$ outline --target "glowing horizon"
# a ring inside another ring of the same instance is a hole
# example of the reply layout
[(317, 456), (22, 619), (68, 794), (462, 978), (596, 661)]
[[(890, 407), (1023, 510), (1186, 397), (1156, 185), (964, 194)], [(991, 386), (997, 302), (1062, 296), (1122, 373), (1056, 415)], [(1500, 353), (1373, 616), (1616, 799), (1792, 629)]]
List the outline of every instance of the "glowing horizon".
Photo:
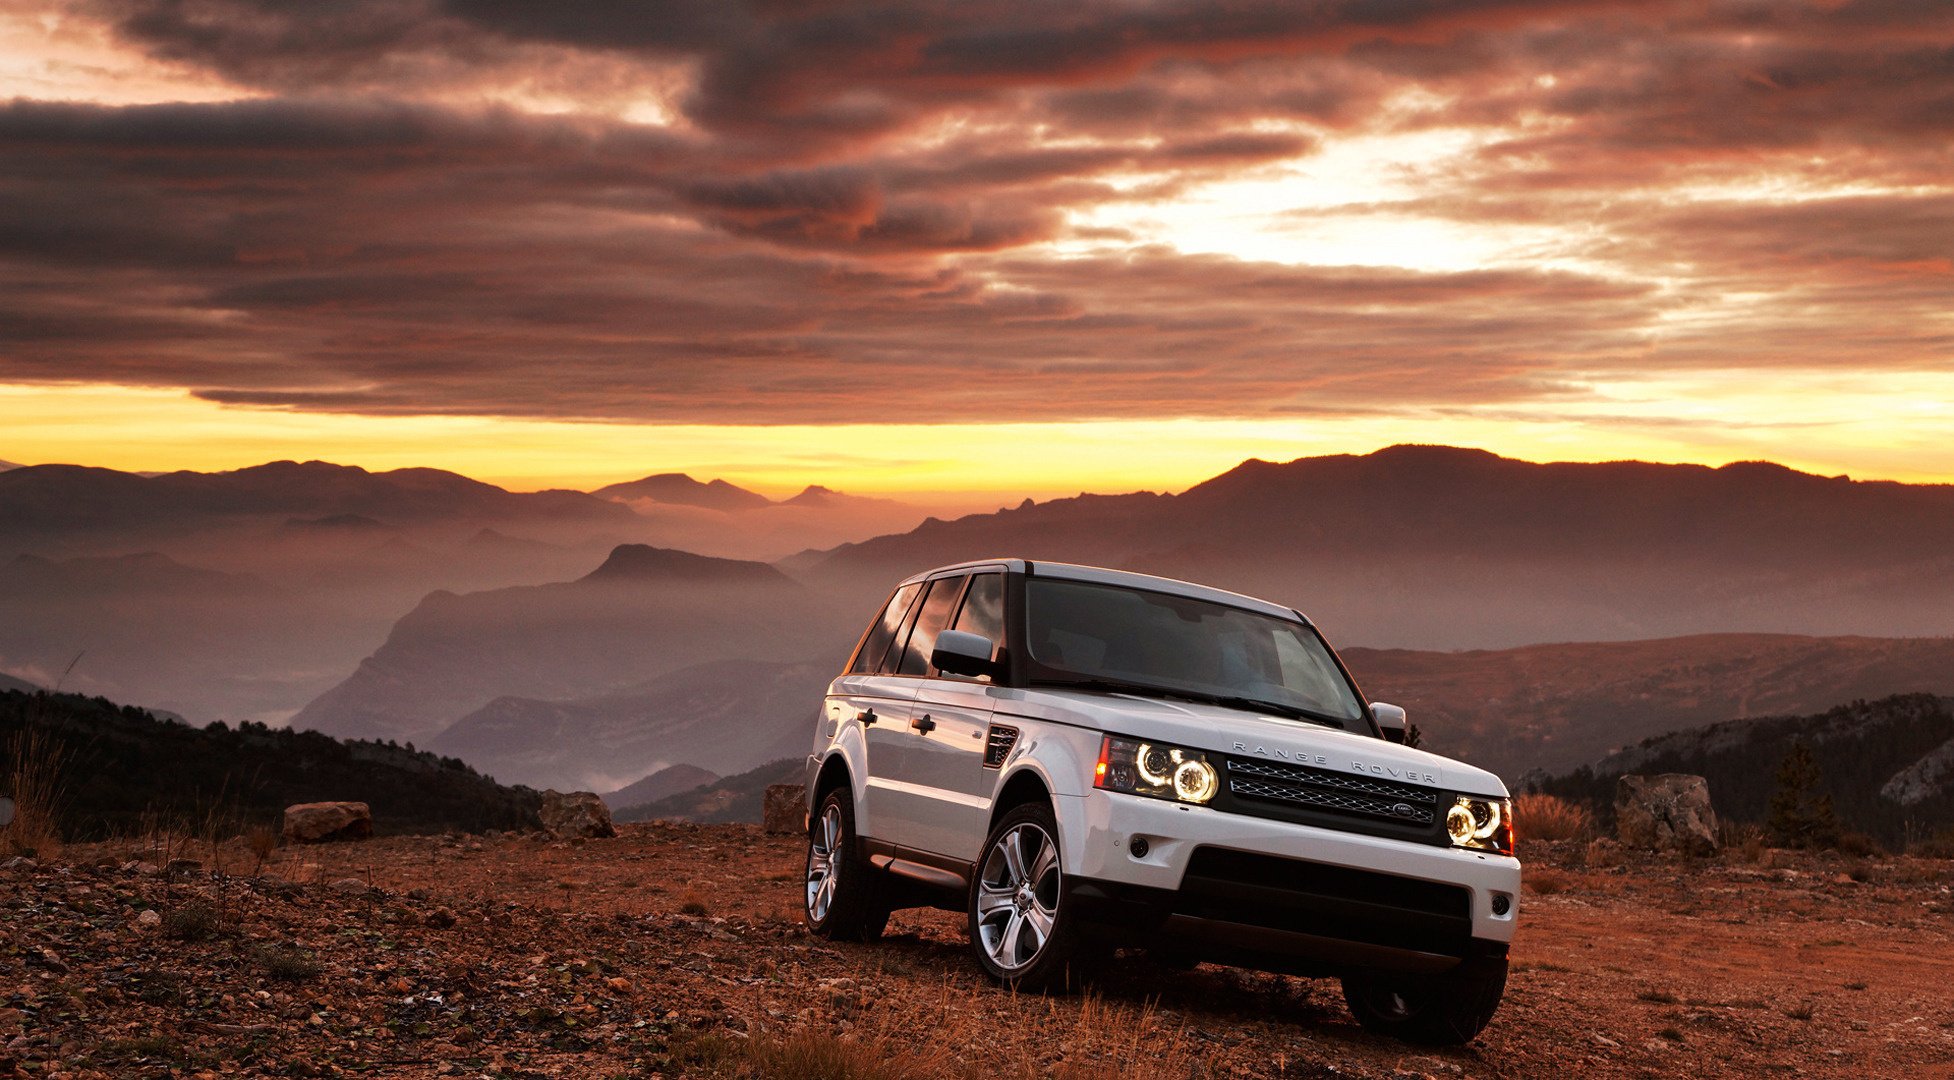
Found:
[[(1862, 406), (1839, 388), (1799, 395), (1829, 407), (1798, 418), (1809, 452), (1786, 454), (1774, 448), (1787, 431), (1730, 428), (1718, 439), (1689, 438), (1689, 431), (1711, 432), (1746, 405), (1726, 402), (1723, 416), (1698, 404), (1695, 423), (1636, 412), (1651, 402), (1620, 401), (1611, 420), (1622, 427), (1598, 430), (1545, 411), (1534, 417), (1451, 415), (1320, 418), (1293, 421), (1204, 419), (925, 425), (653, 425), (442, 416), (377, 417), (221, 406), (178, 391), (116, 387), (0, 387), (0, 406), (13, 418), (0, 457), (18, 464), (79, 464), (132, 472), (225, 471), (282, 459), (323, 460), (375, 470), (436, 467), (517, 490), (561, 487), (585, 490), (667, 471), (730, 482), (778, 498), (816, 484), (845, 491), (958, 508), (1080, 494), (1183, 490), (1254, 458), (1279, 461), (1331, 454), (1363, 454), (1403, 442), (1466, 446), (1526, 461), (1639, 461), (1717, 466), (1736, 461), (1769, 460), (1804, 472), (1916, 483), (1954, 483), (1954, 465), (1937, 439), (1950, 417), (1946, 405), (1923, 399), (1912, 431), (1900, 434), (1891, 416), (1854, 425), (1845, 419)], [(124, 433), (112, 443), (101, 443), (98, 426)], [(1670, 391), (1657, 386), (1652, 400), (1667, 401)]]

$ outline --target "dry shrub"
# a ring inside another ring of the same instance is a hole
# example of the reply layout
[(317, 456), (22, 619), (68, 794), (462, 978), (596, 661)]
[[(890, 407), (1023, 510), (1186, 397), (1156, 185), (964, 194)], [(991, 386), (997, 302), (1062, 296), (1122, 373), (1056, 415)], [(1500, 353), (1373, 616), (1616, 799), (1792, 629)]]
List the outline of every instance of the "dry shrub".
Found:
[(1523, 883), (1527, 890), (1537, 895), (1553, 895), (1567, 891), (1571, 883), (1568, 878), (1552, 870), (1540, 869), (1527, 872), (1523, 878)]
[(271, 945), (258, 949), (255, 957), (259, 965), (270, 978), (290, 982), (306, 982), (315, 978), (323, 971), (323, 965), (314, 954), (295, 946)]
[(1862, 832), (1850, 831), (1842, 831), (1839, 835), (1834, 848), (1843, 854), (1856, 859), (1872, 857), (1884, 854), (1884, 850), (1877, 840)]
[(245, 845), (255, 859), (253, 876), (258, 876), (262, 871), (264, 865), (276, 850), (280, 841), (280, 835), (278, 830), (266, 825), (251, 827), (244, 835)]
[(1937, 859), (1954, 859), (1954, 827), (1944, 828), (1925, 838), (1915, 841), (1910, 847), (1908, 853), (1917, 857)]
[(68, 756), (65, 745), (38, 730), (30, 727), (17, 732), (8, 740), (6, 764), (3, 772), (6, 790), (14, 800), (14, 818), (4, 833), (6, 850), (12, 854), (44, 859), (59, 853), (61, 845), (58, 819), (67, 794), (64, 774)]
[(1747, 864), (1756, 864), (1763, 861), (1768, 848), (1767, 837), (1762, 828), (1752, 823), (1743, 823), (1726, 820), (1720, 824), (1719, 846), (1730, 860)]
[(1526, 839), (1549, 841), (1586, 839), (1594, 830), (1594, 816), (1585, 805), (1553, 795), (1541, 793), (1524, 793), (1515, 798), (1513, 807), (1516, 835)]
[(211, 940), (224, 930), (225, 923), (222, 912), (212, 903), (199, 899), (193, 899), (172, 910), (163, 917), (161, 929), (164, 936), (171, 939), (190, 942)]
[(746, 1057), (755, 1080), (905, 1080), (915, 1077), (940, 1075), (945, 1064), (938, 1055), (892, 1046), (882, 1038), (856, 1039), (806, 1029), (783, 1038), (762, 1037), (749, 1040)]

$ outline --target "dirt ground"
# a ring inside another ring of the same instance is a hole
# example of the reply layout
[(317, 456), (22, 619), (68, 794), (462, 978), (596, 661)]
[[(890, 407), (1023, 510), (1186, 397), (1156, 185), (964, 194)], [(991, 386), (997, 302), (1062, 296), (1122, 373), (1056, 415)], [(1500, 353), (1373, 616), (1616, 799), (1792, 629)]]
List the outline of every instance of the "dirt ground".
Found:
[[(1179, 974), (1122, 955), (1083, 996), (1018, 997), (983, 980), (968, 957), (960, 919), (933, 911), (900, 912), (879, 944), (837, 946), (808, 937), (798, 923), (801, 843), (745, 826), (625, 825), (619, 838), (570, 844), (534, 836), (398, 838), (279, 851), (261, 868), (243, 848), (117, 844), (70, 848), (54, 861), (0, 869), (0, 1076), (326, 1076), (651, 1077), (655, 1076), (1360, 1077), (1954, 1076), (1954, 863), (1906, 858), (1859, 860), (1776, 852), (1684, 862), (1635, 857), (1618, 866), (1587, 866), (1585, 847), (1530, 844), (1528, 882), (1506, 1000), (1490, 1028), (1469, 1047), (1438, 1051), (1406, 1047), (1361, 1031), (1345, 1011), (1336, 984), (1205, 967)], [(200, 862), (167, 869), (171, 855)]]

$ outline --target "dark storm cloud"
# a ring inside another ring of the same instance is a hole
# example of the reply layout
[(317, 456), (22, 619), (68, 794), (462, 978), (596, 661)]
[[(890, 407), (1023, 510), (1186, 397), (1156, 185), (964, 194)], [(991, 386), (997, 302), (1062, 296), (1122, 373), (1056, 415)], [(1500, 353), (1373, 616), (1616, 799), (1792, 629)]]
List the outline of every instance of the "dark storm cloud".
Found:
[[(596, 2), (552, 5), (458, 0), (81, 0), (129, 45), (270, 96), (226, 103), (117, 107), (25, 101), (0, 105), (0, 379), (76, 378), (190, 387), (213, 401), (324, 410), (744, 421), (1279, 414), (1424, 403), (1495, 403), (1569, 394), (1583, 376), (1655, 366), (1944, 365), (1953, 227), (1945, 191), (1954, 123), (1954, 15), (1944, 3), (1281, 2), (1056, 4), (1030, 0)], [(1552, 227), (1580, 239), (1548, 265), (1596, 268), (1452, 273), (1273, 265), (1095, 244), (1145, 240), (1141, 226), (1086, 223), (1095, 210), (1163, 205), (1196, 184), (1309, 158), (1339, 138), (1475, 128), (1499, 133), (1469, 157), (1433, 164), (1416, 199), (1296, 215), (1291, 223), (1410, 213), (1480, 227)], [(453, 104), (501, 94), (588, 95), (590, 110), (565, 116)], [(1775, 183), (1864, 190), (1769, 203), (1721, 191)], [(672, 125), (627, 124), (606, 110), (654, 99), (675, 111)], [(1663, 198), (1677, 184), (1709, 193)]]

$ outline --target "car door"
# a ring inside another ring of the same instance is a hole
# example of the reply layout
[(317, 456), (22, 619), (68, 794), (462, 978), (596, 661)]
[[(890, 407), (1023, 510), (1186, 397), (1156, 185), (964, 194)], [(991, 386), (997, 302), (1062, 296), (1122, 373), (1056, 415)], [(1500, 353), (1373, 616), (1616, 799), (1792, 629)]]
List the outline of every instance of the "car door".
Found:
[[(975, 860), (985, 836), (998, 771), (986, 764), (987, 737), (995, 705), (990, 677), (972, 678), (939, 671), (930, 666), (911, 707), (911, 728), (917, 735), (907, 750), (903, 768), (907, 779), (917, 787), (914, 815), (907, 823), (906, 846), (967, 862)], [(1004, 568), (993, 571), (984, 568), (971, 575), (948, 627), (986, 636), (995, 644), (1003, 640)]]
[(860, 725), (864, 759), (855, 765), (863, 771), (864, 797), (856, 808), (859, 834), (894, 843), (896, 808), (880, 795), (888, 782), (900, 776), (901, 757), (909, 738), (910, 707), (915, 693), (915, 680), (896, 676), (904, 639), (917, 613), (921, 582), (900, 586), (869, 629), (846, 674), (836, 681), (827, 701), (827, 720), (839, 739), (843, 725)]
[(919, 720), (913, 703), (929, 670), (928, 659), (936, 637), (954, 616), (966, 576), (960, 573), (927, 580), (885, 663), (893, 691), (901, 696), (874, 730), (879, 741), (872, 750), (882, 764), (872, 769), (868, 780), (877, 829), (875, 837), (912, 847), (918, 818), (929, 811), (927, 788), (915, 781), (915, 747), (934, 720)]

